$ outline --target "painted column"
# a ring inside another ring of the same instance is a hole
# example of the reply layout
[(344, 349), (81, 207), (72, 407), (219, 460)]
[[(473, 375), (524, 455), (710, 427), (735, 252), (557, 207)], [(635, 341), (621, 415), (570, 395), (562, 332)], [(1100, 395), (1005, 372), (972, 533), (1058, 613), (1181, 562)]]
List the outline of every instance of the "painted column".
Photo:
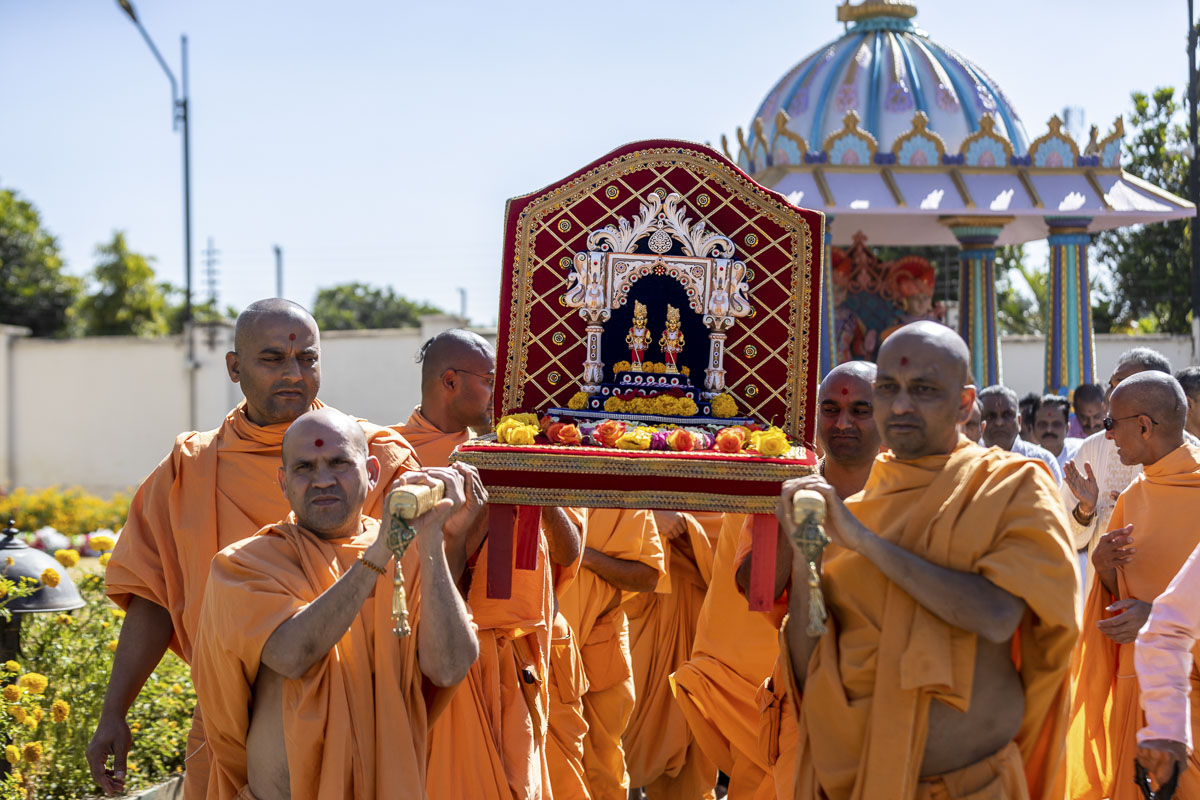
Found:
[(1091, 219), (1080, 217), (1048, 217), (1044, 219), (1049, 226), (1050, 274), (1045, 366), (1045, 392), (1065, 396), (1080, 384), (1094, 382), (1094, 347), (1089, 285), (1088, 248), (1092, 237), (1086, 232)]
[(834, 320), (834, 311), (832, 299), (832, 280), (831, 259), (832, 239), (831, 224), (834, 216), (826, 215), (824, 226), (824, 245), (821, 269), (820, 302), (820, 329), (819, 368), (820, 378), (823, 379), (836, 364), (836, 354)]
[(959, 333), (970, 348), (972, 373), (976, 385), (979, 389), (1001, 382), (1001, 369), (996, 320), (996, 302), (994, 269), (996, 253), (995, 243), (1005, 224), (1012, 221), (1012, 217), (953, 217), (940, 220), (950, 228), (960, 246), (960, 280)]

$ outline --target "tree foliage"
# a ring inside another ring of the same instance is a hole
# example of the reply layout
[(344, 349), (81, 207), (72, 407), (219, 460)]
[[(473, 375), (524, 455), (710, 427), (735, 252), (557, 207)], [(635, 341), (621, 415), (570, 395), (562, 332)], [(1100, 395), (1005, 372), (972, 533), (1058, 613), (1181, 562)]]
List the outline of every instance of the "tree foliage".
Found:
[[(1097, 237), (1094, 252), (1097, 261), (1106, 265), (1111, 274), (1111, 284), (1104, 289), (1102, 300), (1108, 307), (1098, 318), (1109, 322), (1114, 329), (1134, 327), (1172, 333), (1190, 332), (1190, 221), (1176, 221), (1104, 232)], [(1125, 167), (1128, 172), (1180, 196), (1186, 196), (1189, 161), (1184, 151), (1187, 139), (1186, 128), (1176, 121), (1181, 108), (1172, 87), (1163, 87), (1149, 95), (1139, 92), (1132, 93), (1133, 110), (1128, 119), (1131, 132), (1126, 141), (1128, 161)]]
[(37, 209), (11, 189), (0, 190), (0, 323), (24, 326), (31, 329), (34, 336), (46, 337), (66, 334), (69, 311), (81, 292), (82, 284), (78, 278), (65, 273), (56, 238), (43, 229)]
[(396, 294), (390, 287), (378, 288), (355, 282), (319, 289), (311, 312), (321, 330), (342, 330), (417, 327), (421, 315), (443, 313), (440, 309), (426, 303), (413, 301)]
[(123, 232), (117, 231), (109, 243), (97, 247), (96, 254), (98, 261), (89, 276), (91, 291), (76, 306), (76, 316), (80, 332), (84, 335), (119, 335), (158, 336), (168, 333), (170, 312), (168, 298), (170, 286), (156, 282), (150, 258), (129, 250)]

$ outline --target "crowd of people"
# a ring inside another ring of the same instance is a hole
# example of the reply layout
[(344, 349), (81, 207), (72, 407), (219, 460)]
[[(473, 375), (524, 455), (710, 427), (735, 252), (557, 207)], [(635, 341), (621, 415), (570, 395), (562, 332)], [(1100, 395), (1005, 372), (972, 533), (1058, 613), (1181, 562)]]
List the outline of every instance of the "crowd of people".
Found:
[[(305, 309), (277, 298), (254, 303), (239, 316), (227, 371), (245, 397), (216, 431), (184, 433), (137, 492), (107, 570), (108, 594), (126, 613), (99, 724), (86, 753), (95, 781), (108, 796), (124, 790), (126, 756), (136, 745), (124, 716), (168, 647), (191, 665), (198, 698), (186, 755), (186, 798), (597, 798), (908, 800), (1122, 800), (1155, 791), (1200, 799), (1200, 766), (1192, 753), (1198, 673), (1191, 657), (1200, 629), (1200, 527), (1188, 522), (1200, 504), (1200, 368), (1172, 374), (1166, 358), (1143, 347), (1124, 353), (1105, 387), (1080, 386), (1071, 399), (972, 386), (968, 348), (952, 330), (930, 321), (906, 324), (883, 341), (875, 364), (852, 361), (832, 369), (817, 389), (818, 472), (782, 484), (775, 522), (774, 607), (752, 612), (746, 598), (759, 566), (770, 583), (770, 557), (752, 550), (754, 519), (743, 514), (545, 507), (514, 522), (540, 527), (534, 569), (514, 569), (507, 599), (488, 591), (489, 532), (506, 523), (474, 468), (450, 461), (455, 448), (488, 426), (497, 370), (493, 348), (474, 333), (452, 329), (421, 349), (421, 402), (405, 423), (379, 427), (320, 403), (320, 333)], [(816, 566), (828, 618), (823, 635), (806, 627), (821, 596), (796, 540), (791, 498), (802, 489), (824, 496), (829, 545)], [(438, 481), (445, 497), (410, 524), (414, 541), (397, 564), (379, 521), (391, 487)], [(411, 635), (393, 634), (393, 585), (402, 575)]]

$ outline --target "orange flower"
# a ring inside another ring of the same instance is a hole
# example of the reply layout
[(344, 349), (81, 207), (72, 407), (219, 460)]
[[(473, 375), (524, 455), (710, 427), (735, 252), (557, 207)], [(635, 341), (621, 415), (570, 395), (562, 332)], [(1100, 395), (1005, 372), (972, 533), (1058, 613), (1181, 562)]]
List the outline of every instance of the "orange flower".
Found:
[(667, 439), (668, 446), (675, 451), (692, 451), (695, 447), (695, 438), (689, 431), (682, 429), (677, 429), (668, 434)]
[(617, 440), (625, 433), (625, 423), (620, 421), (606, 420), (595, 427), (592, 434), (593, 438), (602, 445), (608, 447), (615, 447)]
[(723, 428), (717, 433), (715, 442), (717, 450), (724, 453), (737, 453), (742, 450), (746, 440), (746, 436), (745, 429), (738, 427)]

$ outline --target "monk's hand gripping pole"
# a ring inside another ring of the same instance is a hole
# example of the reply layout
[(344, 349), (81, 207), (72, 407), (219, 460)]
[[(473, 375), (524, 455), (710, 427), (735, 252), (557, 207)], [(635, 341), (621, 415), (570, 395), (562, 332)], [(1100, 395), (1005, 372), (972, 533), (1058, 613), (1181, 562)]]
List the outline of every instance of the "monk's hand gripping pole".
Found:
[(825, 623), (827, 612), (816, 563), (824, 549), (830, 541), (823, 528), (827, 505), (822, 495), (812, 490), (797, 490), (793, 496), (793, 520), (797, 526), (792, 533), (793, 540), (808, 562), (809, 618), (806, 633), (811, 637), (819, 637), (828, 632)]
[(440, 481), (431, 486), (420, 484), (410, 484), (397, 487), (388, 494), (385, 505), (388, 523), (386, 532), (388, 545), (394, 554), (395, 564), (392, 611), (393, 632), (396, 637), (401, 638), (411, 635), (401, 561), (406, 551), (417, 535), (409, 523), (432, 509), (444, 496), (444, 486)]

